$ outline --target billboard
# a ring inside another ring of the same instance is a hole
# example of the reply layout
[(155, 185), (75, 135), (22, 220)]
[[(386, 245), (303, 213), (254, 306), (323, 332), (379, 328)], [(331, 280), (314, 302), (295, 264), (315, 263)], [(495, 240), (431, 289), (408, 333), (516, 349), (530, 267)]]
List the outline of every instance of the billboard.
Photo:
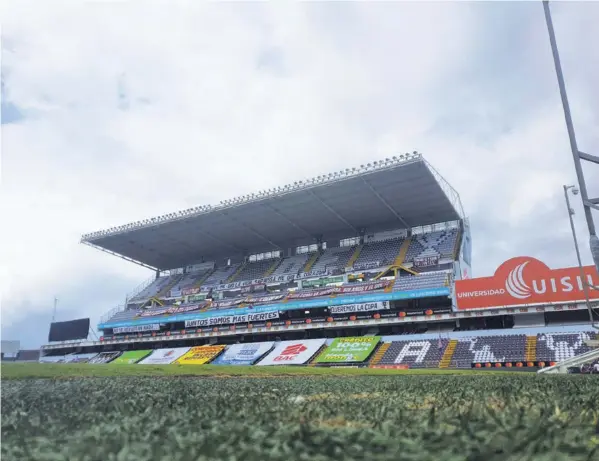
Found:
[(94, 357), (89, 360), (88, 363), (93, 364), (101, 364), (108, 363), (120, 355), (122, 353), (119, 351), (116, 351), (112, 352), (104, 352), (100, 353)]
[[(493, 276), (462, 280), (456, 280), (455, 285), (455, 293), (457, 310), (462, 310), (538, 304), (581, 302), (585, 300), (584, 286), (579, 267), (551, 269), (541, 261), (531, 257), (515, 257), (501, 264)], [(594, 266), (583, 266), (584, 282), (595, 286), (599, 285), (599, 276)], [(589, 297), (593, 300), (599, 299), (599, 290), (589, 289)]]
[(177, 364), (190, 365), (200, 365), (208, 363), (224, 350), (225, 346), (223, 345), (205, 345), (191, 348), (188, 352), (179, 358), (176, 362)]
[(292, 341), (282, 341), (277, 343), (273, 351), (257, 364), (261, 366), (272, 365), (300, 365), (305, 363), (311, 359), (325, 343), (326, 339), (315, 339)]
[(380, 336), (369, 336), (365, 337), (336, 338), (318, 358), (315, 362), (320, 363), (333, 363), (356, 362), (362, 362), (366, 360), (373, 351), (380, 340)]
[(87, 339), (90, 325), (90, 318), (85, 318), (83, 319), (79, 319), (61, 322), (51, 322), (48, 340), (50, 342), (66, 341), (81, 339)]
[(137, 350), (135, 351), (126, 351), (113, 361), (110, 363), (115, 364), (134, 364), (138, 362), (145, 357), (149, 355), (153, 351), (149, 350)]
[(188, 347), (178, 347), (180, 348), (161, 349), (155, 350), (148, 356), (139, 362), (139, 364), (169, 364), (173, 362), (178, 359), (191, 349)]
[(243, 344), (236, 344), (231, 346), (212, 363), (222, 365), (251, 365), (268, 352), (274, 347), (274, 342), (270, 341), (271, 342), (263, 342)]

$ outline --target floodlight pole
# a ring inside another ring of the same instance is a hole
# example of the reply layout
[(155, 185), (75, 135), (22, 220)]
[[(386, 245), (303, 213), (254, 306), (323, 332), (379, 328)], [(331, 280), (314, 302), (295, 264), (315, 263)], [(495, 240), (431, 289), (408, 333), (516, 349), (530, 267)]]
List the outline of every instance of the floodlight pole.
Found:
[(57, 305), (58, 300), (57, 297), (54, 297), (53, 307), (52, 322), (53, 323), (54, 323), (56, 315)]
[(567, 207), (571, 230), (575, 248), (579, 268), (580, 272), (581, 282), (583, 286), (585, 298), (590, 320), (592, 327), (594, 324), (594, 319), (593, 312), (591, 307), (589, 291), (589, 285), (586, 280), (582, 263), (579, 246), (577, 241), (577, 237), (573, 219), (574, 211), (571, 206), (569, 198), (569, 191), (573, 189), (575, 193), (575, 186), (571, 185), (569, 186), (563, 185), (564, 194)]
[(589, 243), (594, 262), (599, 273), (599, 239), (597, 236), (592, 214), (592, 209), (599, 210), (599, 198), (589, 199), (588, 196), (581, 160), (585, 160), (599, 165), (599, 157), (581, 152), (578, 148), (569, 104), (555, 36), (548, 0), (543, 0), (543, 5), (549, 36), (560, 93), (573, 158), (586, 220), (590, 237)]

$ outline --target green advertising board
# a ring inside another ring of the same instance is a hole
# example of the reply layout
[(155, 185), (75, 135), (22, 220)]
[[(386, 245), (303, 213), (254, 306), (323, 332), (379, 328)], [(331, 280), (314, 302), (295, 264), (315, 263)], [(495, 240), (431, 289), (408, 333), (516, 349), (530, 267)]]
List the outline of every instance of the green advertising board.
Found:
[(110, 363), (113, 364), (132, 364), (136, 363), (144, 358), (152, 352), (151, 350), (140, 350), (136, 351), (127, 351), (122, 354)]
[(379, 342), (381, 338), (378, 336), (370, 336), (366, 337), (336, 338), (322, 354), (316, 360), (317, 363), (333, 363), (356, 362), (363, 362), (368, 358)]

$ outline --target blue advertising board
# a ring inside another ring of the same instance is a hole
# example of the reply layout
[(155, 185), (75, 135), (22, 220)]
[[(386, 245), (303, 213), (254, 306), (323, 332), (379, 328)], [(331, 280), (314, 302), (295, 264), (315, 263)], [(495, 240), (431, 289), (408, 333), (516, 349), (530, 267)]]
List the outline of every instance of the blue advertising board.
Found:
[(108, 322), (97, 325), (99, 330), (118, 327), (143, 325), (145, 324), (183, 322), (187, 320), (191, 320), (232, 315), (239, 315), (251, 313), (281, 312), (291, 310), (306, 309), (342, 305), (397, 300), (413, 299), (431, 297), (450, 296), (450, 291), (448, 287), (425, 289), (384, 293), (379, 293), (355, 295), (341, 295), (334, 298), (322, 298), (256, 306), (250, 308), (246, 307), (242, 308), (222, 309), (203, 312), (179, 314), (161, 317), (147, 317), (126, 321)]

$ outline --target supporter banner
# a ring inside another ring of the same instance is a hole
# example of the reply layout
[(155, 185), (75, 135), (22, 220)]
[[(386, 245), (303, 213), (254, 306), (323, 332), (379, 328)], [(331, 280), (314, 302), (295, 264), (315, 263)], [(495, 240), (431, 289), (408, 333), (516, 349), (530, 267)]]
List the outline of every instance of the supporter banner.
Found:
[(154, 350), (150, 355), (139, 362), (141, 364), (169, 364), (173, 362), (181, 357), (190, 350), (190, 347), (178, 347), (180, 348), (162, 349)]
[(282, 341), (277, 343), (273, 351), (267, 355), (264, 359), (256, 364), (261, 366), (276, 365), (300, 365), (309, 361), (325, 343), (326, 339), (313, 339), (293, 341)]
[(330, 295), (335, 293), (335, 288), (325, 288), (325, 289), (306, 291), (302, 291), (290, 293), (287, 297), (289, 299), (304, 299), (316, 297), (320, 297)]
[(179, 306), (171, 306), (167, 311), (167, 313), (172, 314), (183, 313), (202, 309), (208, 306), (208, 303), (202, 303), (200, 304), (195, 304)]
[(222, 365), (251, 365), (261, 357), (272, 349), (275, 343), (271, 341), (269, 342), (265, 342), (242, 344), (236, 344), (232, 345), (212, 363)]
[(416, 267), (420, 267), (437, 266), (439, 263), (439, 257), (437, 256), (429, 256), (425, 257), (422, 257), (414, 258), (414, 266)]
[(385, 281), (381, 281), (377, 282), (362, 284), (354, 286), (344, 286), (336, 287), (335, 290), (336, 293), (357, 293), (361, 292), (378, 290), (386, 288), (393, 282), (385, 279)]
[(121, 355), (111, 362), (111, 364), (133, 364), (138, 362), (147, 356), (153, 351), (149, 350), (137, 350), (135, 351), (127, 351), (122, 353)]
[(167, 307), (166, 307), (158, 309), (153, 309), (147, 310), (141, 313), (140, 315), (141, 317), (145, 317), (161, 315), (169, 313), (170, 307), (171, 306)]
[(243, 298), (239, 298), (235, 299), (227, 300), (213, 301), (212, 306), (218, 309), (223, 308), (235, 306), (243, 302)]
[(258, 296), (254, 296), (248, 297), (245, 301), (246, 303), (259, 304), (269, 303), (283, 299), (285, 296), (285, 294), (277, 294), (275, 295)]
[(354, 264), (350, 271), (357, 270), (362, 270), (375, 269), (380, 267), (384, 265), (383, 264), (382, 261), (367, 261), (369, 262), (358, 263)]
[(196, 294), (200, 292), (200, 287), (193, 287), (191, 288), (187, 288), (182, 290), (182, 295), (185, 296), (192, 295)]
[(306, 280), (302, 282), (302, 287), (307, 288), (319, 286), (324, 286), (328, 284), (336, 283), (340, 283), (344, 281), (343, 276), (339, 276), (335, 277), (329, 277), (312, 280)]
[(196, 264), (190, 265), (186, 267), (187, 273), (206, 271), (214, 269), (215, 265), (216, 264), (212, 261), (208, 262), (198, 263)]
[(331, 363), (354, 362), (363, 362), (369, 357), (381, 339), (379, 336), (367, 336), (365, 337), (336, 338), (328, 347), (316, 360), (317, 363)]
[(295, 277), (296, 280), (298, 280), (315, 277), (320, 277), (331, 274), (330, 273), (330, 271), (326, 269), (322, 269), (324, 270), (314, 270), (297, 274)]
[(245, 293), (262, 292), (266, 290), (266, 285), (264, 284), (255, 284), (257, 285), (252, 285), (246, 286), (241, 288), (240, 293)]
[(98, 364), (109, 363), (121, 354), (121, 352), (115, 351), (113, 352), (103, 352), (90, 359), (88, 363), (93, 364)]
[(279, 318), (279, 312), (267, 312), (265, 313), (248, 313), (237, 315), (232, 315), (193, 320), (187, 320), (184, 327), (189, 328), (200, 327), (217, 325), (243, 323), (262, 322)]
[(224, 350), (225, 346), (223, 345), (205, 345), (191, 348), (188, 352), (181, 356), (176, 362), (177, 364), (190, 365), (200, 365), (208, 363)]
[(156, 331), (160, 330), (160, 324), (147, 324), (145, 325), (141, 325), (125, 327), (118, 327), (113, 329), (114, 334), (126, 333), (130, 333), (150, 331)]
[(338, 314), (360, 312), (374, 311), (390, 309), (389, 302), (385, 301), (380, 302), (364, 303), (336, 306), (328, 308), (331, 314)]
[[(461, 280), (455, 282), (456, 301), (458, 310), (486, 308), (535, 304), (562, 303), (585, 300), (584, 282), (595, 286), (599, 286), (599, 276), (594, 266), (585, 266), (583, 270), (585, 279), (581, 278), (579, 267), (552, 269), (539, 260), (529, 257), (515, 257), (501, 264), (493, 276)], [(594, 300), (599, 299), (599, 291), (589, 287), (589, 297)]]
[(182, 291), (180, 290), (170, 290), (169, 293), (168, 297), (173, 298), (179, 298), (183, 296)]
[[(184, 322), (188, 320), (200, 319), (230, 315), (240, 315), (246, 313), (256, 313), (275, 312), (352, 304), (383, 301), (416, 299), (434, 297), (448, 297), (450, 293), (449, 287), (442, 287), (431, 289), (420, 289), (408, 291), (399, 291), (368, 293), (361, 293), (346, 295), (340, 295), (336, 297), (323, 297), (315, 299), (304, 299), (292, 300), (282, 303), (259, 305), (248, 307), (206, 311), (174, 315), (160, 319), (160, 323), (173, 322)], [(102, 330), (109, 328), (150, 323), (157, 321), (151, 318), (142, 318), (133, 320), (119, 321), (99, 324), (97, 329)]]
[(240, 281), (223, 284), (214, 287), (214, 290), (223, 291), (235, 289), (255, 285), (266, 284), (287, 283), (294, 280), (294, 275), (290, 275), (286, 274), (286, 275), (271, 276), (269, 277), (251, 280)]

